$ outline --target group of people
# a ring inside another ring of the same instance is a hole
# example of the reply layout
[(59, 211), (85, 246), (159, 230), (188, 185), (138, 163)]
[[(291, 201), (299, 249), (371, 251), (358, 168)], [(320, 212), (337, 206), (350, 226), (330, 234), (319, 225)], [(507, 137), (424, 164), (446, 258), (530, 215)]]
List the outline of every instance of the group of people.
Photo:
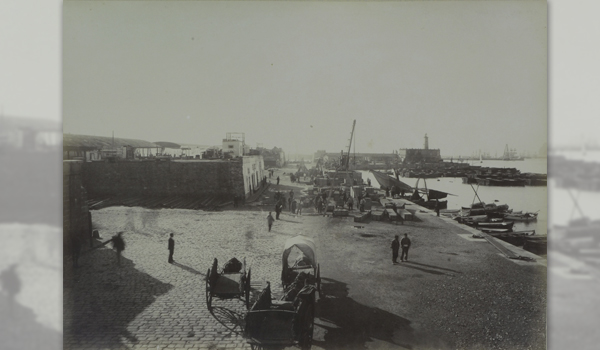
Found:
[(399, 242), (399, 236), (395, 234), (395, 239), (391, 242), (393, 264), (397, 264), (398, 254), (401, 247), (402, 251), (400, 258), (402, 261), (408, 261), (408, 252), (411, 245), (411, 241), (408, 237), (407, 233), (405, 233), (403, 238)]
[(294, 194), (293, 190), (290, 190), (286, 201), (286, 195), (278, 191), (275, 193), (274, 198), (276, 202), (275, 206), (276, 218), (278, 220), (281, 213), (286, 207), (286, 202), (289, 209), (290, 213), (300, 215), (302, 214), (302, 209), (304, 202), (302, 198), (296, 199), (294, 198)]
[[(327, 208), (327, 200), (328, 196), (326, 192), (322, 192), (315, 197), (314, 202), (314, 206), (318, 213), (325, 213)], [(344, 191), (342, 194), (342, 200), (343, 206), (348, 208), (349, 212), (350, 211), (354, 210), (355, 199), (346, 192)], [(357, 209), (361, 212), (364, 212), (365, 210), (366, 201), (365, 196), (361, 195), (355, 200), (358, 201), (358, 207)]]

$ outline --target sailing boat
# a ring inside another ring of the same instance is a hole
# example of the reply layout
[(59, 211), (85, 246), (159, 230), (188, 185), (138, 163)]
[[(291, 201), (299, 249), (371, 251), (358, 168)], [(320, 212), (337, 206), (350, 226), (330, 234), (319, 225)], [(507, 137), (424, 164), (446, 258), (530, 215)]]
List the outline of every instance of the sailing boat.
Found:
[(483, 163), (482, 159), (482, 155), (480, 150), (480, 163)]

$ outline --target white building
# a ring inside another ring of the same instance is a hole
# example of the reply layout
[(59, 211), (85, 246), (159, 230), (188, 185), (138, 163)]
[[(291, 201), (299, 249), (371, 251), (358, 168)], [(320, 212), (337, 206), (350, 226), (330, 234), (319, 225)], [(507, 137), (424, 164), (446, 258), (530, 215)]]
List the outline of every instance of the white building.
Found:
[(224, 154), (231, 153), (232, 157), (239, 157), (244, 155), (246, 150), (245, 139), (245, 133), (230, 133), (232, 132), (226, 134), (226, 138), (223, 139), (222, 148)]

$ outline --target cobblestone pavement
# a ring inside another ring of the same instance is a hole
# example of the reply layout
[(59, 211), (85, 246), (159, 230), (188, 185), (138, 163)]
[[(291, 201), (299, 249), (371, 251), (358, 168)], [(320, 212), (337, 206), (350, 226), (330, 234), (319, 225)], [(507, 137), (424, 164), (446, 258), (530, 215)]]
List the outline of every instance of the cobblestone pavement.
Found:
[[(300, 233), (311, 235), (301, 223), (303, 218), (284, 213), (269, 233), (267, 228), (265, 211), (249, 211), (207, 212), (175, 209), (155, 210), (119, 207), (103, 209), (94, 213), (94, 224), (101, 232), (102, 240), (107, 240), (121, 230), (127, 245), (122, 257), (122, 267), (116, 266), (116, 254), (109, 246), (84, 253), (80, 259), (80, 267), (73, 272), (72, 281), (65, 277), (64, 302), (65, 349), (129, 348), (246, 348), (246, 343), (240, 334), (245, 308), (244, 301), (237, 299), (213, 299), (213, 315), (206, 306), (204, 277), (214, 258), (221, 264), (233, 257), (245, 259), (252, 272), (252, 285), (260, 290), (264, 281), (271, 281), (274, 291), (279, 288), (282, 248), (286, 239)], [(168, 264), (167, 240), (170, 232), (175, 234), (175, 264)]]
[[(122, 267), (117, 267), (115, 253), (108, 246), (82, 255), (80, 269), (65, 269), (64, 302), (64, 349), (114, 349), (118, 348), (151, 349), (210, 349), (249, 348), (241, 334), (245, 305), (240, 299), (213, 300), (213, 314), (206, 307), (204, 277), (215, 256), (221, 264), (233, 257), (245, 259), (252, 272), (252, 283), (258, 291), (264, 281), (271, 281), (273, 291), (280, 291), (281, 253), (285, 240), (298, 234), (314, 237), (323, 278), (322, 293), (317, 300), (313, 349), (542, 349), (545, 345), (545, 267), (538, 265), (519, 265), (505, 258), (486, 242), (464, 239), (465, 231), (426, 212), (419, 212), (416, 221), (401, 225), (379, 222), (355, 224), (351, 218), (332, 218), (315, 215), (313, 209), (306, 209), (303, 216), (295, 216), (285, 211), (269, 233), (266, 221), (267, 212), (272, 208), (270, 199), (277, 186), (272, 186), (264, 199), (235, 210), (212, 212), (170, 209), (154, 210), (121, 207), (104, 209), (94, 212), (94, 224), (100, 231), (103, 241), (122, 230), (127, 246), (122, 258)], [(394, 234), (408, 233), (412, 238), (411, 262), (392, 266), (389, 245)], [(170, 232), (175, 234), (175, 264), (168, 264), (167, 240)], [(279, 189), (289, 191), (292, 184), (283, 176)]]

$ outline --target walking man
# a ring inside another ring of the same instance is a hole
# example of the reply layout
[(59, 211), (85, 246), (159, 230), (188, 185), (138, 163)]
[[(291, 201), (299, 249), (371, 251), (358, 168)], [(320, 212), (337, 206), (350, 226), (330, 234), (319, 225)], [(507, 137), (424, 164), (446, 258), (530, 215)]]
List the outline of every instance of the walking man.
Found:
[(175, 233), (170, 233), (170, 237), (168, 241), (168, 245), (169, 255), (168, 262), (172, 264), (174, 262), (173, 258), (174, 250), (175, 243), (173, 238), (174, 234)]
[(268, 231), (270, 232), (274, 221), (276, 220), (272, 217), (271, 212), (269, 212), (269, 215), (267, 217), (268, 227)]
[(410, 247), (411, 243), (410, 239), (407, 237), (407, 233), (405, 233), (404, 236), (404, 238), (400, 241), (401, 247), (402, 245), (401, 261), (408, 261), (408, 251)]
[(302, 210), (304, 203), (304, 199), (300, 198), (298, 205), (297, 211), (297, 215), (301, 216), (302, 214)]
[(397, 264), (397, 261), (400, 244), (398, 235), (395, 235), (395, 239), (393, 240), (391, 244), (392, 252), (392, 256), (393, 264)]
[(112, 239), (113, 247), (117, 253), (117, 262), (120, 267), (120, 261), (121, 253), (125, 248), (125, 243), (122, 237), (123, 232), (119, 232), (115, 237), (114, 235)]

